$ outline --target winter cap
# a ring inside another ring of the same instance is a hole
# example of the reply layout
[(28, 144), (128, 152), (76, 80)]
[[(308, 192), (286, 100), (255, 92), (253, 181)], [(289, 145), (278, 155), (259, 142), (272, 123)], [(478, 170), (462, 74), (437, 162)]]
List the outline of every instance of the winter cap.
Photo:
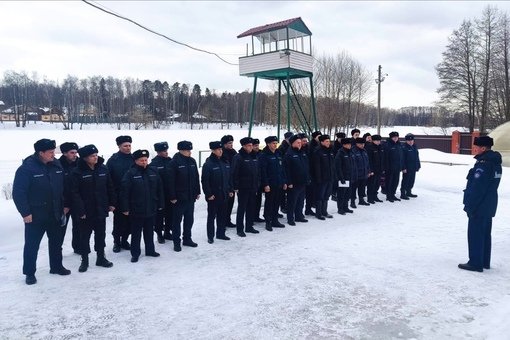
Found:
[(296, 134), (292, 136), (289, 139), (289, 144), (292, 145), (296, 140), (301, 139), (300, 135), (302, 134)]
[(149, 151), (147, 150), (143, 150), (139, 149), (134, 152), (133, 155), (134, 160), (136, 160), (143, 157), (149, 157)]
[(323, 134), (319, 131), (314, 131), (312, 134), (312, 138), (314, 139), (318, 136), (319, 136)]
[(224, 135), (221, 139), (222, 144), (227, 144), (229, 142), (233, 142), (234, 140), (233, 136), (231, 135)]
[(320, 135), (319, 137), (319, 141), (322, 142), (326, 140), (330, 140), (330, 136), (328, 135)]
[(414, 140), (415, 138), (413, 134), (410, 133), (405, 135), (405, 140)]
[(290, 137), (294, 135), (292, 132), (289, 131), (285, 133), (284, 136), (285, 139), (289, 139)]
[(363, 138), (357, 137), (359, 138), (355, 138), (355, 143), (358, 144), (365, 144), (365, 139)]
[(346, 137), (346, 134), (343, 132), (337, 132), (335, 135), (337, 139), (341, 139)]
[(116, 138), (116, 142), (118, 146), (122, 145), (122, 144), (127, 142), (132, 143), (132, 139), (131, 136), (127, 136), (128, 135), (124, 136), (119, 136)]
[(493, 140), (491, 137), (487, 136), (482, 136), (478, 137), (475, 137), (473, 145), (480, 146), (491, 147), (494, 145)]
[(43, 152), (48, 150), (52, 150), (56, 149), (56, 144), (55, 140), (45, 139), (41, 139), (35, 142), (34, 144), (34, 148), (36, 152)]
[(352, 136), (356, 133), (360, 133), (360, 130), (356, 128), (352, 130), (351, 131), (351, 136)]
[(298, 133), (300, 134), (296, 134), (298, 135), (300, 139), (304, 139), (304, 138), (308, 139), (308, 135), (305, 133)]
[(98, 153), (98, 150), (95, 145), (91, 144), (89, 145), (83, 146), (82, 148), (78, 149), (79, 156), (82, 158), (84, 158), (96, 153)]
[(278, 142), (278, 140), (277, 136), (270, 136), (266, 137), (264, 141), (265, 141), (266, 144), (269, 144), (274, 142)]
[(253, 138), (252, 141), (253, 143), (251, 144), (255, 145), (259, 145), (260, 144), (260, 140), (255, 138)]
[(352, 139), (350, 138), (342, 138), (341, 140), (341, 144), (343, 145), (350, 144), (352, 143)]
[(193, 149), (192, 143), (189, 141), (185, 141), (185, 140), (177, 143), (177, 149), (181, 151), (189, 151)]
[(209, 143), (209, 148), (212, 150), (218, 149), (222, 148), (222, 144), (221, 141), (213, 141)]
[(243, 146), (247, 144), (253, 144), (253, 139), (250, 137), (245, 137), (240, 140), (240, 144)]
[(371, 136), (371, 134), (367, 132), (368, 133), (366, 133), (363, 135), (363, 139), (366, 139), (367, 136)]
[(60, 145), (60, 151), (63, 153), (67, 152), (71, 150), (78, 150), (78, 146), (76, 143), (72, 142), (66, 142)]
[(372, 141), (381, 141), (382, 139), (380, 135), (373, 135), (372, 137)]
[(154, 148), (156, 152), (165, 151), (169, 148), (168, 143), (166, 142), (159, 142), (154, 144)]
[(399, 137), (399, 133), (395, 131), (391, 132), (390, 131), (389, 136), (390, 138), (397, 137)]

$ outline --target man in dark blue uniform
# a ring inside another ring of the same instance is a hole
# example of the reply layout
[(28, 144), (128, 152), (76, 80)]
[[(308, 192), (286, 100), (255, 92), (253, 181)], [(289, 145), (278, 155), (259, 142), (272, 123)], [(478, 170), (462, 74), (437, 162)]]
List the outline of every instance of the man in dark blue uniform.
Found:
[(168, 197), (173, 205), (173, 215), (172, 230), (174, 246), (174, 251), (178, 252), (182, 250), (181, 245), (181, 221), (183, 222), (182, 235), (182, 245), (192, 247), (199, 246), (192, 239), (192, 228), (194, 221), (194, 211), (195, 203), (200, 197), (200, 180), (196, 162), (191, 156), (191, 151), (193, 148), (192, 143), (188, 141), (180, 141), (177, 145), (178, 153), (176, 153), (170, 163), (169, 171), (169, 176), (170, 180)]
[(341, 140), (342, 148), (337, 153), (335, 157), (335, 164), (336, 178), (339, 183), (337, 190), (337, 204), (338, 214), (343, 215), (347, 213), (353, 213), (353, 210), (349, 209), (349, 203), (351, 187), (351, 183), (356, 181), (357, 173), (355, 163), (351, 150), (352, 146), (351, 138), (342, 138)]
[(72, 272), (62, 265), (62, 235), (66, 220), (65, 215), (70, 209), (64, 207), (64, 175), (63, 170), (59, 162), (55, 160), (55, 151), (56, 145), (54, 140), (40, 139), (34, 145), (35, 153), (25, 159), (16, 172), (13, 185), (13, 198), (17, 209), (22, 217), (25, 224), (25, 242), (23, 256), (23, 273), (26, 277), (26, 284), (31, 285), (37, 282), (35, 275), (37, 256), (42, 237), (46, 232), (48, 239), (50, 270), (50, 274), (68, 275)]
[[(70, 194), (71, 186), (70, 175), (73, 169), (76, 167), (78, 158), (78, 145), (73, 142), (65, 142), (60, 145), (60, 151), (62, 152), (62, 156), (59, 159), (61, 165), (64, 171), (64, 191), (65, 201), (70, 202)], [(79, 238), (80, 236), (80, 232), (77, 221), (72, 217), (72, 239), (71, 243), (74, 253), (79, 254), (80, 244)], [(64, 239), (66, 234), (67, 226), (71, 217), (72, 211), (69, 211), (66, 215), (66, 222), (62, 237)]]
[(164, 210), (158, 210), (155, 222), (155, 231), (157, 235), (158, 244), (164, 244), (166, 240), (172, 240), (171, 227), (172, 229), (172, 205), (167, 197), (168, 193), (168, 188), (170, 180), (169, 175), (169, 166), (171, 159), (168, 154), (168, 142), (160, 142), (154, 144), (154, 148), (158, 155), (152, 159), (150, 166), (157, 170), (161, 178), (163, 184), (165, 199)]
[[(117, 197), (117, 201), (120, 202), (120, 196), (121, 183), (124, 175), (131, 167), (134, 163), (133, 157), (131, 153), (131, 148), (132, 138), (129, 136), (117, 136), (116, 141), (119, 151), (111, 156), (106, 163), (112, 179)], [(114, 212), (113, 223), (113, 229), (112, 234), (114, 239), (113, 252), (117, 253), (121, 251), (121, 249), (130, 250), (130, 245), (128, 241), (130, 230), (129, 218), (120, 211), (120, 209), (116, 209)]]
[[(256, 193), (255, 206), (254, 218), (254, 222), (265, 222), (265, 220), (264, 219), (260, 217), (261, 204), (262, 200), (262, 195), (263, 189), (259, 188)], [(260, 140), (256, 138), (252, 138), (253, 144), (253, 148), (252, 153), (259, 159), (262, 150), (260, 150)]]
[(238, 200), (238, 206), (236, 220), (237, 235), (241, 237), (246, 237), (246, 232), (256, 234), (260, 232), (253, 227), (255, 208), (256, 191), (260, 188), (260, 173), (259, 164), (257, 156), (252, 153), (253, 141), (251, 137), (245, 137), (240, 140), (242, 147), (232, 160), (232, 179), (234, 192), (237, 192)]
[(264, 212), (264, 217), (266, 225), (266, 230), (272, 231), (272, 228), (281, 228), (286, 227), (278, 221), (278, 209), (280, 205), (283, 191), (287, 189), (281, 154), (277, 151), (278, 139), (276, 136), (270, 136), (265, 138), (266, 145), (263, 150), (259, 158), (261, 185), (265, 193)]
[(499, 186), (502, 174), (502, 158), (500, 153), (491, 150), (493, 143), (493, 139), (488, 136), (475, 137), (473, 149), (475, 153), (476, 162), (473, 168), (468, 172), (466, 189), (464, 191), (464, 210), (469, 218), (468, 225), (468, 237), (469, 259), (467, 263), (457, 265), (461, 269), (472, 271), (483, 272), (483, 269), (490, 269), (491, 253), (491, 241), (492, 219), (496, 213), (498, 201), (498, 195), (497, 191)]
[(127, 171), (122, 180), (120, 195), (120, 209), (125, 216), (129, 218), (131, 230), (131, 262), (137, 262), (141, 253), (140, 247), (142, 232), (145, 246), (145, 256), (158, 257), (161, 255), (155, 251), (153, 238), (154, 228), (154, 221), (157, 210), (162, 210), (164, 207), (164, 200), (163, 189), (160, 177), (156, 170), (148, 165), (149, 152), (146, 150), (138, 150), (133, 153), (133, 157), (135, 164)]
[(403, 169), (402, 147), (399, 141), (399, 136), (398, 132), (394, 131), (389, 134), (389, 138), (386, 143), (384, 152), (385, 160), (385, 190), (387, 198), (387, 201), (391, 202), (400, 201), (400, 199), (395, 196), (397, 188), (399, 183), (400, 177), (400, 173)]
[(319, 145), (313, 153), (311, 162), (313, 170), (313, 181), (316, 186), (315, 192), (316, 202), (316, 218), (320, 220), (325, 220), (325, 218), (332, 218), (334, 217), (327, 212), (328, 201), (332, 191), (332, 184), (335, 179), (334, 166), (334, 159), (332, 149), (330, 143), (330, 139), (329, 135), (321, 135), (319, 138)]
[(106, 219), (110, 211), (114, 211), (116, 204), (116, 196), (111, 178), (108, 169), (104, 164), (104, 159), (98, 156), (98, 149), (93, 145), (86, 145), (78, 150), (80, 158), (76, 167), (70, 175), (71, 179), (72, 214), (73, 220), (77, 222), (80, 233), (80, 243), (79, 252), (83, 258), (78, 272), (86, 272), (89, 266), (90, 237), (94, 230), (94, 249), (97, 254), (96, 266), (109, 268), (114, 265), (105, 258)]
[(216, 231), (216, 238), (223, 240), (231, 240), (225, 234), (227, 219), (226, 215), (227, 207), (227, 201), (229, 197), (233, 196), (232, 181), (231, 182), (230, 166), (226, 161), (221, 158), (223, 151), (221, 141), (214, 141), (209, 143), (211, 154), (206, 160), (203, 166), (201, 179), (202, 187), (207, 204), (207, 237), (210, 244), (214, 243), (215, 231), (214, 223), (216, 219), (217, 228)]
[(351, 207), (356, 208), (355, 200), (356, 198), (356, 191), (358, 196), (358, 205), (371, 205), (365, 201), (364, 197), (366, 197), (366, 189), (367, 181), (370, 175), (369, 162), (368, 155), (365, 149), (365, 139), (357, 137), (355, 143), (351, 150), (353, 156), (356, 164), (356, 182), (355, 190), (351, 194)]
[(366, 143), (365, 148), (368, 154), (369, 160), (370, 173), (373, 174), (368, 178), (367, 185), (367, 195), (368, 203), (374, 204), (376, 202), (384, 202), (378, 198), (377, 194), (380, 186), (381, 178), (383, 172), (384, 156), (384, 150), (381, 144), (381, 135), (372, 135), (372, 143)]
[(413, 134), (407, 134), (405, 137), (405, 143), (402, 148), (403, 150), (403, 172), (400, 191), (401, 191), (401, 199), (407, 200), (411, 197), (412, 198), (418, 197), (411, 192), (415, 182), (416, 172), (418, 172), (421, 166), (419, 157), (419, 153), (415, 145), (414, 136)]
[[(234, 139), (232, 135), (224, 135), (221, 140), (223, 151), (222, 159), (226, 161), (231, 167), (233, 158), (237, 153), (233, 146)], [(231, 222), (231, 216), (235, 199), (235, 193), (233, 196), (228, 198), (227, 205), (227, 221), (228, 219), (227, 227), (233, 228), (237, 225)]]

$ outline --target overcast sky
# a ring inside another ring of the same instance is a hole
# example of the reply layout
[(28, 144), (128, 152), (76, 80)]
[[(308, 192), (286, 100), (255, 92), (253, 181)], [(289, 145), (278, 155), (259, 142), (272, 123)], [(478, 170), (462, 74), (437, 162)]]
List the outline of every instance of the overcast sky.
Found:
[[(313, 1), (252, 2), (242, 1), (181, 2), (177, 1), (100, 1), (102, 5), (170, 37), (197, 47), (215, 52), (234, 64), (244, 52), (249, 38), (237, 39), (237, 35), (250, 28), (295, 17), (301, 17), (312, 33), (312, 44), (317, 54), (334, 54), (346, 50), (376, 76), (379, 63), (388, 75), (382, 86), (382, 106), (396, 108), (412, 105), (431, 105), (437, 98), (438, 82), (434, 67), (439, 63), (449, 35), (466, 19), (480, 17), (484, 7), (492, 3), (502, 11), (510, 12), (510, 2), (438, 1), (409, 2)], [(37, 72), (39, 76), (60, 81), (69, 74), (81, 77), (96, 75), (156, 80), (194, 84), (219, 91), (243, 91), (252, 87), (253, 79), (239, 76), (238, 67), (225, 64), (215, 57), (194, 51), (163, 39), (131, 24), (95, 9), (80, 1), (0, 1), (0, 72), (7, 70)], [(272, 89), (271, 81), (259, 81), (259, 90)], [(376, 102), (375, 81), (372, 102)]]

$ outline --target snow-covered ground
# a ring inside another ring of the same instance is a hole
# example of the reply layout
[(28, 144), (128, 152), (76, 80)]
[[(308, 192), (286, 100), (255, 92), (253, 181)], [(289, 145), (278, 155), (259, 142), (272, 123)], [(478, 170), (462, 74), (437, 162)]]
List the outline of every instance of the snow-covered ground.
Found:
[[(22, 272), (23, 223), (11, 200), (0, 199), (0, 218), (2, 222), (2, 236), (0, 240), (0, 339), (7, 339), (123, 339), (130, 338), (155, 339), (509, 339), (510, 330), (510, 232), (508, 228), (510, 195), (509, 173), (505, 167), (499, 192), (500, 200), (498, 212), (493, 224), (493, 267), (481, 274), (458, 270), (457, 264), (467, 261), (466, 217), (462, 210), (462, 193), (467, 172), (474, 160), (469, 156), (444, 154), (426, 149), (420, 152), (423, 162), (414, 191), (420, 197), (407, 201), (392, 203), (386, 202), (368, 207), (361, 206), (352, 214), (324, 221), (310, 218), (310, 222), (266, 232), (259, 223), (260, 234), (239, 239), (231, 228), (227, 232), (232, 241), (217, 240), (212, 246), (206, 243), (206, 205), (202, 196), (195, 209), (194, 239), (200, 245), (195, 249), (185, 247), (181, 253), (175, 253), (170, 243), (155, 246), (161, 258), (141, 257), (139, 263), (131, 264), (129, 252), (111, 253), (111, 216), (107, 221), (107, 257), (115, 266), (109, 269), (96, 267), (93, 263), (88, 272), (78, 273), (80, 258), (72, 252), (69, 232), (64, 245), (64, 265), (73, 271), (70, 276), (62, 277), (49, 274), (46, 238), (40, 246), (36, 286), (26, 286)], [(56, 129), (1, 129), (0, 139), (9, 146), (0, 157), (0, 185), (12, 182), (14, 172), (23, 158), (30, 154), (35, 140), (45, 137), (56, 139), (58, 144), (68, 140), (83, 144), (94, 143), (106, 158), (117, 149), (113, 138), (121, 134), (131, 134), (134, 147), (152, 149), (152, 143), (165, 140), (170, 143), (172, 154), (178, 140), (187, 139), (195, 144), (194, 157), (198, 158), (198, 151), (207, 149), (208, 142), (227, 134), (226, 130), (190, 130), (180, 129), (141, 131), (93, 130), (63, 131)], [(262, 139), (275, 131), (268, 128), (256, 129), (253, 135)], [(237, 141), (247, 133), (237, 128), (229, 131)], [(419, 132), (405, 128), (394, 128), (402, 133)], [(465, 165), (451, 166), (428, 162), (445, 162)], [(330, 201), (329, 212), (336, 212), (335, 203)]]

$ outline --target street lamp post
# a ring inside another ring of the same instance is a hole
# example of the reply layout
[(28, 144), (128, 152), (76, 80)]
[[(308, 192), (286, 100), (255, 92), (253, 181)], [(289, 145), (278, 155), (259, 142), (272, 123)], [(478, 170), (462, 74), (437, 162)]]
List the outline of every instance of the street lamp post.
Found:
[(380, 134), (381, 124), (381, 84), (385, 79), (385, 78), (388, 74), (381, 75), (381, 70), (382, 68), (380, 64), (378, 67), (378, 78), (374, 80), (377, 83), (378, 87), (378, 97), (377, 118), (377, 134), (381, 135)]

